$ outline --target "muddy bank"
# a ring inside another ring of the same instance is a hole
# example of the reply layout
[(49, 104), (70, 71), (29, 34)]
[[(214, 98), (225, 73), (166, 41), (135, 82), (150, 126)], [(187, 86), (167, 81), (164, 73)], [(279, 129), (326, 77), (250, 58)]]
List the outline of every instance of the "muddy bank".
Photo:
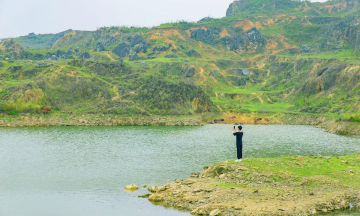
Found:
[(152, 202), (166, 206), (189, 211), (195, 215), (309, 215), (347, 209), (351, 207), (360, 209), (360, 154), (350, 156), (338, 157), (303, 157), (299, 156), (273, 159), (246, 159), (239, 163), (228, 161), (205, 167), (200, 173), (193, 173), (186, 179), (182, 181), (178, 180), (163, 186), (150, 188), (151, 193), (148, 199)]
[(124, 116), (108, 114), (107, 115), (101, 114), (88, 114), (82, 115), (60, 114), (51, 114), (47, 115), (37, 114), (20, 114), (15, 116), (0, 114), (0, 127), (25, 127), (48, 126), (129, 126), (133, 125), (146, 126), (198, 126), (202, 124), (201, 116), (131, 116)]

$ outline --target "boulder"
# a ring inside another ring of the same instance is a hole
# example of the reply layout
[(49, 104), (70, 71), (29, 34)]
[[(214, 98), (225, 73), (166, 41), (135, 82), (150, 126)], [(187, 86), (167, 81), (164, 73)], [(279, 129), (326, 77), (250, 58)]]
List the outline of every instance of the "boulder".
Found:
[(89, 59), (91, 57), (89, 52), (84, 52), (80, 54), (77, 56), (81, 59)]
[(55, 61), (59, 60), (57, 56), (56, 55), (52, 55), (50, 58), (51, 60), (55, 60)]
[(194, 67), (190, 67), (192, 68), (189, 68), (185, 75), (185, 77), (193, 77), (195, 74), (196, 69)]
[(173, 44), (169, 43), (168, 47), (164, 46), (158, 46), (154, 48), (153, 47), (153, 52), (162, 52), (167, 51), (173, 46), (171, 45)]
[(249, 44), (247, 45), (250, 47), (255, 50), (257, 50), (261, 49), (265, 46), (267, 42), (266, 41), (258, 29), (254, 26), (249, 30), (247, 31), (245, 35)]
[(127, 190), (133, 191), (138, 190), (138, 186), (134, 184), (129, 184), (131, 185), (128, 185), (124, 188)]
[(67, 50), (65, 54), (66, 58), (68, 59), (72, 59), (74, 54), (75, 53), (71, 50)]
[(161, 202), (162, 200), (162, 196), (159, 194), (153, 194), (149, 196), (148, 200), (154, 202)]
[(62, 50), (57, 50), (56, 55), (56, 56), (61, 57), (66, 54), (64, 53), (66, 52), (60, 51)]
[(243, 75), (247, 76), (247, 75), (251, 74), (246, 70), (241, 68), (239, 68), (239, 70), (242, 74)]
[(154, 193), (158, 192), (159, 190), (160, 189), (156, 186), (150, 186), (152, 187), (148, 188), (148, 191)]
[(188, 51), (187, 54), (188, 56), (193, 57), (201, 57), (201, 56), (198, 52), (193, 49), (192, 49)]
[(117, 55), (121, 58), (123, 58), (127, 56), (129, 54), (130, 50), (130, 49), (126, 43), (123, 43), (114, 48), (112, 52)]
[(179, 57), (175, 54), (169, 54), (164, 57), (166, 58), (177, 58)]
[(106, 50), (104, 45), (100, 42), (98, 42), (95, 47), (95, 51), (98, 52), (105, 51)]
[(306, 45), (301, 46), (300, 50), (303, 52), (310, 52), (311, 49), (309, 45), (305, 44)]

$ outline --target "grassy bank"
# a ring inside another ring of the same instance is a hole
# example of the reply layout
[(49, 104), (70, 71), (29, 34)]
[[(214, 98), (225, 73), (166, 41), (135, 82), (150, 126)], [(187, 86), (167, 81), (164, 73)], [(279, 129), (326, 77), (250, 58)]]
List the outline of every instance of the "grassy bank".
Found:
[(309, 215), (348, 209), (352, 206), (360, 209), (360, 154), (340, 157), (332, 157), (312, 156), (308, 157), (294, 156), (272, 159), (246, 159), (238, 164), (233, 161), (221, 162), (204, 168), (200, 173), (194, 173), (185, 180), (176, 182), (160, 187), (153, 187), (149, 200), (167, 206), (190, 211), (195, 215)]

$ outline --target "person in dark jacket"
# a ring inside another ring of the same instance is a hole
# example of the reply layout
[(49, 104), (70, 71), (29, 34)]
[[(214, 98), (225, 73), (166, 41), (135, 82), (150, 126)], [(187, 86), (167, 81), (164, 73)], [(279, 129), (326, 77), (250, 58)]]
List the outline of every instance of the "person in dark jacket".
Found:
[(232, 133), (235, 137), (236, 136), (237, 155), (237, 160), (234, 161), (237, 162), (241, 162), (242, 160), (242, 150), (243, 146), (242, 141), (243, 134), (242, 130), (242, 126), (238, 126), (238, 131), (236, 131), (235, 125), (232, 131)]

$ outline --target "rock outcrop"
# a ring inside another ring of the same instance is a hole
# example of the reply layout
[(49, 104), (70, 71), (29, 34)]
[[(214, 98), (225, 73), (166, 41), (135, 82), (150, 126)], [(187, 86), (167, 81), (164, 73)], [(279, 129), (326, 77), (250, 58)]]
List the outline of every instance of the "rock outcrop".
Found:
[(130, 48), (129, 48), (127, 43), (121, 43), (121, 44), (114, 48), (112, 52), (117, 55), (121, 58), (123, 58), (127, 56), (127, 54), (128, 56), (130, 52)]
[(106, 50), (104, 45), (100, 42), (98, 42), (95, 47), (95, 51), (98, 52), (105, 51)]
[(189, 68), (185, 75), (185, 77), (193, 77), (195, 74), (196, 69), (192, 67), (190, 68)]

